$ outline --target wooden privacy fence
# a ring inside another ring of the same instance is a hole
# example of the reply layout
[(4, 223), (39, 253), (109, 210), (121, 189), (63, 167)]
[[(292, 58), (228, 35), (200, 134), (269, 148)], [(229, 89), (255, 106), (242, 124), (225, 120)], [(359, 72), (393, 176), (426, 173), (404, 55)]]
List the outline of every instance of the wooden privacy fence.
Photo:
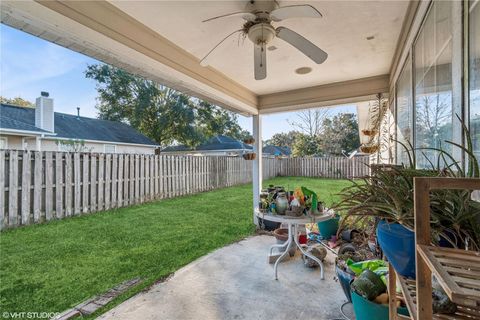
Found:
[[(214, 157), (121, 154), (72, 153), (60, 152), (39, 152), (8, 150), (0, 150), (0, 229), (41, 222), (137, 204), (153, 200), (169, 198), (247, 183), (252, 181), (252, 161), (246, 161), (242, 158), (221, 156)], [(368, 167), (363, 164), (368, 158), (350, 160), (345, 158), (307, 159), (285, 159), (263, 158), (263, 175), (265, 179), (276, 176), (303, 176), (337, 178), (351, 178), (368, 174)]]

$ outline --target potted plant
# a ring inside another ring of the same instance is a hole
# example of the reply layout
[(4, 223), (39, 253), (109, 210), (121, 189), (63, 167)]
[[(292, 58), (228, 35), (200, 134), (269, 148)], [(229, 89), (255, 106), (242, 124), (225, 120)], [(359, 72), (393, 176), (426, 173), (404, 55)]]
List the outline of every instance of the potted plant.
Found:
[[(377, 240), (385, 255), (396, 270), (402, 275), (415, 278), (414, 217), (414, 205), (413, 182), (414, 177), (426, 176), (469, 177), (479, 177), (478, 161), (472, 151), (470, 138), (467, 130), (467, 148), (451, 142), (447, 142), (456, 147), (460, 148), (467, 154), (469, 166), (467, 172), (460, 166), (449, 153), (441, 149), (433, 149), (439, 153), (437, 164), (431, 163), (431, 169), (415, 169), (416, 150), (409, 148), (402, 144), (408, 152), (410, 166), (393, 166), (380, 168), (372, 171), (372, 175), (359, 181), (353, 181), (353, 185), (344, 189), (340, 194), (343, 200), (334, 207), (347, 212), (341, 224), (355, 223), (365, 219), (375, 222), (377, 228)], [(467, 247), (478, 250), (480, 243), (480, 230), (478, 222), (480, 209), (480, 203), (471, 200), (471, 190), (444, 190), (431, 192), (431, 222), (432, 237), (437, 245), (441, 240), (446, 241), (455, 247)]]

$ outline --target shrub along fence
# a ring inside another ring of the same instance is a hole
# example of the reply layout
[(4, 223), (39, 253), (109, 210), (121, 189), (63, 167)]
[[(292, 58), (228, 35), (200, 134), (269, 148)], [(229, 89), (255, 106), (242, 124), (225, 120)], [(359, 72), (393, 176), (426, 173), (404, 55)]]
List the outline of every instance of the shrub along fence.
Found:
[[(252, 182), (252, 161), (246, 161), (239, 157), (216, 156), (212, 157), (157, 155), (79, 153), (57, 152), (39, 152), (8, 150), (0, 150), (0, 229), (41, 222), (137, 204), (149, 201), (202, 192)], [(340, 178), (353, 178), (368, 175), (368, 157), (350, 159), (340, 158), (299, 158), (285, 159), (263, 158), (263, 175), (265, 179), (276, 176), (298, 176)]]

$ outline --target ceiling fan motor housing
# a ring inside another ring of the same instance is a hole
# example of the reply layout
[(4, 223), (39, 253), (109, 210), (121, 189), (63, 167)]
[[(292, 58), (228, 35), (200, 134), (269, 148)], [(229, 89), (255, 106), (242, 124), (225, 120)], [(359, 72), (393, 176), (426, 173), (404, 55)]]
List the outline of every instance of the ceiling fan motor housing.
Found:
[(252, 26), (248, 31), (248, 36), (251, 41), (256, 45), (265, 44), (269, 43), (275, 37), (276, 33), (275, 29), (268, 23), (260, 23)]

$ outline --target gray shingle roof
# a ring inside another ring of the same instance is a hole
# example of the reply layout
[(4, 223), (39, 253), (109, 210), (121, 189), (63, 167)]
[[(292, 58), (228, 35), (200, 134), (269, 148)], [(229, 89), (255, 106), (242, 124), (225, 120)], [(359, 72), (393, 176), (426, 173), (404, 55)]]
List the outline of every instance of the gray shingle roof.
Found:
[(269, 154), (277, 156), (287, 156), (291, 155), (291, 151), (289, 147), (283, 147), (272, 145), (268, 145), (263, 148), (263, 153)]
[(220, 135), (211, 138), (204, 143), (201, 144), (195, 148), (190, 148), (184, 145), (180, 145), (167, 147), (161, 150), (165, 152), (186, 151), (194, 151), (192, 150), (201, 151), (226, 150), (244, 150), (242, 149), (251, 150), (252, 146), (246, 144), (240, 141), (227, 136)]
[[(119, 122), (90, 118), (54, 112), (54, 122), (56, 137), (70, 139), (94, 140), (110, 142), (155, 145), (157, 144), (130, 126), (126, 124)], [(2, 104), (0, 104), (0, 128), (44, 132), (48, 132), (35, 127), (35, 109)]]

